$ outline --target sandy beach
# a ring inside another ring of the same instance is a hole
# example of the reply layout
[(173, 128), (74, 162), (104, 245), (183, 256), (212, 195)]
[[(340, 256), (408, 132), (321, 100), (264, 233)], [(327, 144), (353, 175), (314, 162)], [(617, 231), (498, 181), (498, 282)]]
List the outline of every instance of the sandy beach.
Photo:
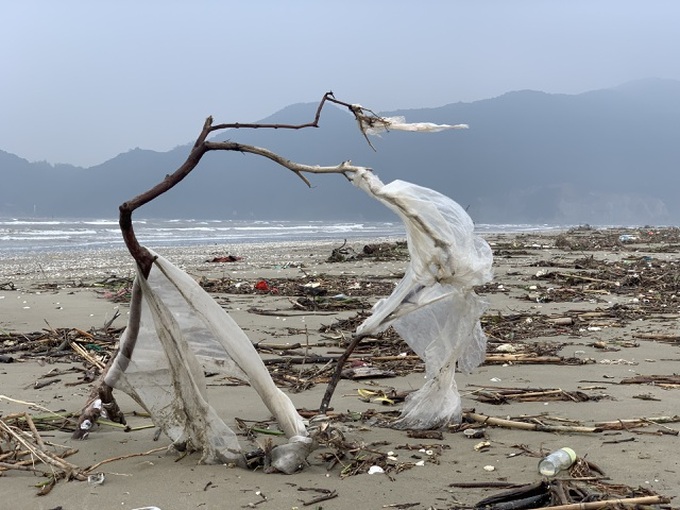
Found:
[[(562, 233), (484, 234), (494, 251), (494, 281), (477, 290), (490, 304), (481, 322), (488, 337), (487, 361), (471, 374), (456, 375), (465, 413), (463, 426), (452, 425), (430, 437), (418, 437), (380, 425), (396, 415), (402, 402), (390, 403), (379, 397), (417, 389), (423, 384), (423, 366), (404, 345), (366, 342), (352, 356), (382, 371), (386, 377), (341, 380), (330, 406), (346, 439), (363, 446), (361, 452), (338, 452), (324, 445), (310, 455), (306, 469), (293, 475), (271, 474), (217, 465), (198, 465), (199, 454), (182, 456), (164, 449), (171, 443), (163, 436), (154, 441), (154, 429), (137, 404), (119, 391), (115, 395), (133, 431), (100, 424), (85, 441), (73, 441), (69, 430), (40, 430), (42, 440), (79, 451), (66, 459), (81, 470), (112, 457), (128, 457), (104, 464), (92, 472), (104, 474), (104, 483), (59, 480), (45, 496), (36, 495), (45, 477), (10, 466), (12, 446), (5, 436), (0, 444), (0, 480), (5, 508), (29, 509), (158, 508), (165, 510), (206, 508), (441, 509), (469, 507), (512, 486), (541, 482), (537, 467), (540, 456), (567, 445), (590, 464), (588, 487), (621, 498), (653, 494), (673, 498), (665, 507), (680, 505), (680, 458), (677, 454), (680, 425), (680, 283), (678, 279), (680, 235), (676, 229), (594, 230), (584, 228)], [(360, 257), (364, 246), (384, 240), (354, 240), (342, 249), (343, 261), (328, 261), (338, 242), (193, 246), (163, 250), (162, 255), (198, 280), (259, 347), (276, 380), (300, 410), (318, 410), (332, 364), (283, 364), (281, 357), (340, 356), (351, 332), (341, 321), (355, 318), (392, 289), (408, 264), (402, 252)], [(105, 324), (114, 338), (127, 323), (126, 281), (133, 277), (133, 261), (126, 251), (105, 250), (4, 257), (0, 262), (0, 356), (0, 419), (22, 411), (38, 416), (50, 411), (79, 414), (93, 386), (81, 380), (92, 364), (64, 343), (65, 354), (55, 348), (70, 337), (97, 359), (105, 359), (108, 350), (97, 343)], [(276, 427), (252, 388), (212, 379), (208, 389), (211, 403), (249, 451), (280, 437), (241, 429), (238, 424)], [(300, 294), (304, 286), (328, 290), (321, 299)], [(383, 465), (385, 473), (367, 474), (371, 465)], [(481, 416), (502, 420), (495, 425), (474, 420)], [(579, 473), (563, 473), (558, 478), (574, 479)], [(259, 281), (267, 282), (267, 290), (256, 290)], [(232, 255), (232, 262), (211, 262)], [(50, 472), (50, 466), (35, 464), (41, 471)], [(43, 337), (45, 348), (33, 348)]]

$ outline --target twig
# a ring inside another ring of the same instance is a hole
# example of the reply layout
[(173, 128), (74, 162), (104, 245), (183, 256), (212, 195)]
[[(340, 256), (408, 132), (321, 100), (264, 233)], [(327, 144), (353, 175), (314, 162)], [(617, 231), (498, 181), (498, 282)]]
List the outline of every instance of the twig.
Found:
[(324, 501), (332, 499), (338, 497), (338, 494), (336, 490), (333, 490), (333, 491), (327, 494), (323, 494), (314, 498), (311, 500), (302, 503), (303, 506), (307, 506)]
[(571, 273), (563, 273), (557, 272), (556, 275), (566, 278), (572, 278), (577, 279), (594, 282), (613, 284), (611, 281), (607, 280), (590, 277), (587, 277), (582, 275)]
[(673, 416), (661, 416), (648, 418), (626, 419), (619, 419), (615, 421), (594, 423), (596, 427), (603, 430), (619, 430), (632, 428), (636, 427), (645, 426), (645, 422), (649, 423), (650, 422), (657, 425), (663, 423), (675, 423), (680, 422), (680, 415), (675, 415)]
[(13, 470), (28, 471), (38, 473), (43, 475), (47, 474), (41, 470), (34, 467), (19, 464), (15, 463), (9, 463), (0, 461), (0, 471)]
[(102, 465), (112, 462), (126, 459), (136, 457), (149, 455), (163, 451), (167, 451), (167, 446), (153, 449), (145, 452), (132, 454), (124, 455), (103, 460), (83, 470), (82, 473), (86, 475), (91, 473), (95, 470)]
[(484, 363), (504, 363), (511, 362), (515, 364), (521, 363), (528, 364), (549, 364), (553, 363), (558, 364), (564, 362), (564, 359), (558, 356), (536, 356), (532, 354), (505, 354), (503, 355), (487, 355), (485, 358)]
[(510, 420), (498, 418), (470, 412), (463, 413), (464, 418), (483, 424), (525, 430), (530, 430), (548, 432), (561, 432), (584, 433), (594, 433), (601, 432), (602, 429), (595, 427), (556, 425), (547, 425), (535, 423), (529, 423)]
[(662, 433), (669, 434), (677, 436), (680, 434), (680, 431), (671, 428), (663, 425), (651, 419), (642, 418), (641, 421), (660, 427)]
[(81, 346), (75, 342), (71, 341), (68, 343), (75, 352), (100, 370), (104, 370), (105, 366), (104, 364), (97, 360), (93, 357)]
[(35, 425), (31, 417), (28, 413), (24, 412), (23, 414), (26, 420), (28, 426), (40, 450), (45, 450), (45, 445), (40, 435), (37, 430)]
[(319, 409), (320, 414), (324, 414), (328, 408), (334, 392), (341, 377), (344, 364), (354, 350), (360, 342), (364, 336), (360, 335), (356, 335), (347, 347), (345, 351), (338, 359), (335, 372), (333, 374), (329, 382), (321, 402)]
[(105, 331), (109, 329), (114, 321), (120, 316), (120, 310), (116, 309), (114, 314), (110, 319), (106, 321), (103, 327)]
[(463, 488), (510, 488), (521, 487), (526, 484), (523, 484), (500, 481), (489, 481), (485, 482), (454, 482), (449, 484), (448, 487)]
[(64, 471), (71, 473), (73, 477), (79, 480), (84, 480), (85, 478), (77, 466), (66, 461), (47, 451), (40, 450), (34, 447), (25, 440), (21, 435), (17, 433), (2, 420), (0, 420), (0, 429), (2, 429), (13, 437), (19, 443), (25, 448), (42, 463), (54, 466)]
[(62, 413), (58, 413), (36, 403), (19, 400), (11, 398), (4, 395), (0, 395), (0, 400), (6, 400), (13, 403), (20, 404), (28, 406), (37, 408), (50, 414), (56, 417), (64, 419), (69, 419)]
[(541, 507), (531, 510), (539, 510), (539, 508), (553, 510), (595, 510), (618, 505), (628, 506), (639, 505), (649, 505), (669, 503), (670, 499), (663, 496), (644, 496), (642, 497), (628, 498), (618, 499), (620, 498), (587, 502), (545, 507)]

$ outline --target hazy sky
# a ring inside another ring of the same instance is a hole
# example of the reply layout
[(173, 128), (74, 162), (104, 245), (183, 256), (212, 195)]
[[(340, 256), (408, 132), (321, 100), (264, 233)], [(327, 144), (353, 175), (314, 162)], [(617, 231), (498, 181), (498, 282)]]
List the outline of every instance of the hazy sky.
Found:
[(344, 0), (192, 1), (187, 0), (43, 1), (2, 1), (0, 25), (0, 148), (32, 161), (42, 160), (91, 166), (135, 147), (164, 151), (194, 139), (208, 114), (218, 122), (247, 122), (259, 120), (292, 103), (317, 101), (329, 89), (340, 99), (364, 105), (376, 111), (435, 106), (495, 97), (511, 90), (530, 89), (569, 94), (614, 86), (630, 80), (652, 77), (680, 79), (680, 0), (479, 0), (457, 1)]

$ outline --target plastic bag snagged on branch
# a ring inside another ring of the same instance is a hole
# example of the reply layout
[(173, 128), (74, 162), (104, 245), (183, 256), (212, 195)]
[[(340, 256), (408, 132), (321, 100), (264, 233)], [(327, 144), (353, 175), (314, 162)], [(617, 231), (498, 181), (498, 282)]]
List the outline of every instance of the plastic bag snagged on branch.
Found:
[(392, 130), (416, 132), (437, 132), (452, 129), (466, 129), (470, 127), (466, 124), (458, 124), (454, 125), (444, 124), (437, 124), (429, 122), (425, 122), (407, 123), (404, 116), (388, 117), (381, 117), (369, 116), (356, 113), (364, 110), (361, 106), (355, 105), (354, 111), (359, 122), (360, 129), (367, 135), (378, 135), (383, 132)]
[(200, 450), (202, 463), (230, 463), (244, 465), (244, 458), (235, 434), (222, 420), (208, 402), (204, 370), (247, 380), (257, 392), (289, 439), (289, 443), (275, 447), (272, 452), (272, 466), (281, 472), (292, 473), (299, 469), (315, 445), (290, 399), (276, 386), (260, 357), (249, 339), (228, 314), (188, 275), (158, 255), (147, 280), (138, 273), (134, 286), (128, 325), (121, 339), (120, 349), (104, 380), (107, 384), (128, 394), (149, 412), (155, 424), (181, 449)]
[(357, 335), (377, 334), (392, 325), (412, 349), (425, 361), (427, 381), (423, 387), (408, 398), (395, 427), (422, 429), (435, 428), (461, 419), (461, 404), (454, 377), (456, 365), (463, 371), (470, 371), (484, 361), (486, 342), (479, 320), (487, 305), (472, 288), (492, 279), (492, 251), (486, 242), (475, 234), (472, 220), (460, 205), (451, 199), (433, 190), (398, 180), (385, 185), (371, 171), (361, 170), (354, 174), (353, 183), (397, 213), (403, 221), (406, 229), (410, 261), (404, 276), (390, 296), (376, 303), (370, 316), (357, 328)]

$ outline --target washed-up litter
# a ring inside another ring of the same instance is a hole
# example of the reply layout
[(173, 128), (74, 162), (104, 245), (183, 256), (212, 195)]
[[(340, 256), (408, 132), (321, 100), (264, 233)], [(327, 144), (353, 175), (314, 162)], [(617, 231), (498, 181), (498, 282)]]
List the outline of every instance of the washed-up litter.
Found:
[[(291, 473), (299, 469), (314, 446), (302, 420), (287, 396), (276, 387), (258, 353), (246, 335), (209, 295), (205, 293), (193, 279), (160, 256), (156, 256), (148, 279), (140, 274), (135, 281), (128, 326), (123, 335), (119, 352), (106, 374), (105, 383), (130, 395), (150, 414), (155, 423), (173, 442), (178, 450), (200, 450), (202, 463), (230, 463), (245, 466), (246, 462), (236, 436), (208, 403), (204, 370), (249, 381), (278, 421), (290, 442), (272, 449), (271, 465), (282, 472)], [(79, 428), (86, 433), (91, 426), (91, 420), (80, 421)]]
[(541, 481), (519, 485), (476, 502), (474, 508), (488, 510), (514, 510), (536, 508), (545, 508), (555, 510), (595, 510), (605, 508), (640, 508), (646, 505), (661, 505), (669, 503), (670, 499), (659, 495), (644, 487), (634, 488), (610, 482), (601, 470), (591, 462), (576, 456), (574, 461), (570, 461), (571, 466), (566, 477), (561, 475), (555, 479), (545, 478)]
[(413, 350), (425, 361), (427, 380), (423, 387), (407, 399), (400, 418), (392, 426), (403, 428), (429, 429), (459, 420), (461, 415), (460, 397), (454, 379), (456, 366), (464, 371), (470, 371), (484, 360), (486, 341), (479, 319), (485, 308), (485, 302), (474, 293), (474, 286), (488, 282), (491, 278), (492, 254), (488, 244), (475, 234), (472, 221), (463, 208), (451, 199), (432, 190), (402, 181), (395, 181), (385, 186), (373, 173), (358, 170), (353, 177), (354, 183), (400, 216), (406, 228), (410, 259), (405, 275), (389, 297), (376, 303), (370, 316), (357, 329), (357, 335), (366, 336), (384, 331), (391, 325)]
[[(574, 310), (558, 317), (532, 313), (482, 315), (484, 304), (475, 292), (507, 292), (509, 287), (501, 282), (491, 282), (491, 249), (473, 233), (472, 221), (458, 204), (431, 190), (400, 181), (384, 185), (370, 171), (343, 163), (329, 170), (349, 176), (370, 194), (401, 214), (407, 228), (410, 263), (395, 290), (393, 281), (384, 283), (386, 292), (367, 291), (366, 295), (388, 296), (376, 305), (371, 316), (361, 313), (342, 324), (376, 342), (359, 354), (382, 371), (401, 366), (411, 371), (425, 369), (429, 381), (409, 398), (402, 410), (393, 407), (389, 394), (368, 397), (370, 403), (387, 403), (384, 407), (342, 413), (331, 410), (319, 418), (317, 410), (296, 410), (270, 377), (254, 345), (206, 292), (187, 275), (154, 253), (149, 268), (141, 264), (131, 297), (131, 317), (121, 340), (122, 347), (106, 376), (106, 383), (127, 392), (145, 408), (178, 449), (201, 451), (202, 461), (243, 465), (248, 463), (234, 434), (207, 401), (206, 378), (212, 376), (249, 381), (275, 418), (263, 428), (248, 426), (248, 434), (286, 435), (290, 440), (273, 448), (269, 441), (263, 449), (274, 467), (286, 473), (298, 470), (315, 445), (302, 419), (303, 413), (318, 429), (315, 439), (327, 449), (316, 458), (339, 470), (341, 477), (364, 474), (377, 467), (390, 479), (403, 470), (436, 464), (448, 445), (412, 445), (408, 461), (381, 442), (348, 441), (334, 424), (377, 426), (396, 423), (409, 429), (406, 436), (441, 439), (446, 434), (484, 429), (484, 434), (497, 433), (496, 427), (565, 435), (600, 433), (606, 426), (588, 426), (545, 415), (500, 418), (462, 409), (454, 378), (455, 366), (468, 371), (483, 361), (490, 363), (551, 362), (569, 365), (570, 359), (555, 354), (567, 344), (563, 342), (524, 342), (547, 331), (551, 335), (593, 336), (653, 310), (662, 311), (672, 303), (673, 279), (660, 280), (661, 298), (650, 292), (650, 275), (661, 276), (675, 267), (672, 263), (662, 268), (650, 255), (624, 257), (625, 278), (610, 279), (622, 270), (619, 266), (609, 275), (584, 272), (598, 270), (595, 261), (584, 262), (588, 267), (536, 273), (540, 284), (529, 290), (550, 295), (558, 285), (582, 290), (583, 295), (613, 293), (618, 288), (635, 289), (629, 306), (611, 306), (604, 310)], [(598, 495), (577, 485), (569, 485), (569, 497), (584, 509), (597, 500), (598, 504), (658, 504), (666, 499), (606, 483), (591, 471), (592, 461), (574, 463), (581, 477), (597, 476)], [(634, 241), (622, 243), (620, 232), (595, 233), (585, 228), (554, 240), (572, 249), (600, 248), (610, 241), (619, 253), (630, 253), (649, 238), (658, 241), (657, 252), (668, 252), (673, 231), (638, 232)], [(113, 348), (101, 348), (95, 340), (85, 346), (86, 332), (75, 339), (51, 331), (36, 351), (52, 355), (54, 339), (59, 339), (56, 352), (65, 352), (99, 374)], [(314, 274), (314, 282), (300, 280), (293, 283), (309, 292), (303, 296), (318, 305), (316, 298), (329, 296), (331, 301), (346, 302), (350, 291), (362, 289), (363, 281), (355, 280), (346, 289), (332, 290)], [(26, 448), (12, 451), (40, 451), (45, 442), (27, 416), (13, 423), (8, 441)], [(70, 473), (82, 480), (96, 472), (105, 460), (83, 470), (55, 458), (34, 453), (39, 462), (59, 468), (50, 483)], [(434, 129), (457, 127), (428, 125), (404, 126), (399, 119), (366, 122), (367, 117), (357, 117), (365, 134), (375, 129)], [(280, 365), (330, 363), (340, 358), (283, 350)], [(566, 504), (560, 493), (565, 487), (543, 482), (532, 484), (532, 506), (550, 502), (542, 491)], [(248, 293), (281, 291), (279, 282), (258, 278), (252, 282), (232, 282), (235, 289)], [(508, 257), (550, 249), (550, 244), (520, 240), (502, 248)], [(206, 141), (213, 119), (208, 119), (194, 150), (242, 150), (243, 145)], [(299, 387), (325, 376), (315, 366), (311, 372), (280, 371)], [(110, 402), (97, 397), (90, 408), (98, 415), (118, 417)], [(640, 419), (640, 427), (655, 426), (660, 430), (677, 417)], [(502, 443), (482, 435), (479, 458)], [(2, 346), (15, 352), (17, 338), (8, 335)], [(485, 337), (482, 326), (490, 333), (490, 347), (502, 347), (485, 354)], [(80, 419), (75, 432), (86, 434), (92, 424)], [(555, 388), (544, 391), (543, 398), (554, 391), (576, 398), (576, 394)], [(487, 464), (480, 469), (501, 471), (501, 464)], [(602, 498), (618, 493), (628, 502)], [(291, 307), (306, 306), (301, 299), (290, 300)], [(119, 288), (109, 299), (126, 298)], [(257, 153), (273, 159), (272, 154), (259, 148)], [(629, 430), (626, 420), (618, 419), (622, 429)], [(311, 167), (292, 169), (299, 175)], [(442, 430), (410, 430), (435, 426)], [(18, 460), (10, 469), (25, 468)], [(380, 351), (390, 342), (390, 354)], [(121, 207), (121, 225), (124, 220), (125, 203)], [(353, 255), (343, 248), (339, 255)], [(572, 243), (572, 236), (584, 244)], [(23, 442), (30, 436), (30, 448)]]
[(230, 263), (239, 261), (243, 260), (243, 257), (232, 255), (228, 255), (224, 256), (218, 256), (214, 257), (211, 259), (207, 260), (207, 262), (216, 263)]

